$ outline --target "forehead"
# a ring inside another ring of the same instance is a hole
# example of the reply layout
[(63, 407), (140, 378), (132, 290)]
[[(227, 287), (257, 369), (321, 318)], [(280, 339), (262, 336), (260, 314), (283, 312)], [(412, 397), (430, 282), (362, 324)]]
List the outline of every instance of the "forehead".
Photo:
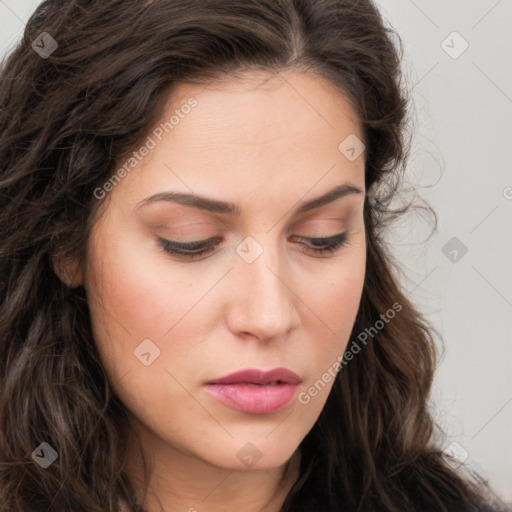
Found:
[[(168, 97), (168, 101), (162, 114), (162, 119), (167, 119), (191, 98), (196, 98), (199, 108), (194, 109), (197, 115), (191, 116), (186, 124), (197, 138), (198, 143), (210, 140), (217, 140), (225, 142), (267, 143), (273, 141), (276, 134), (287, 140), (296, 135), (320, 136), (326, 133), (333, 132), (340, 136), (346, 133), (356, 134), (362, 140), (363, 134), (358, 117), (345, 93), (330, 82), (313, 72), (284, 71), (273, 73), (256, 72), (252, 71), (233, 77), (212, 81), (204, 85), (180, 83)], [(214, 122), (217, 130), (210, 130)], [(177, 133), (185, 130), (176, 127)]]
[(180, 83), (168, 96), (159, 121), (149, 134), (155, 144), (149, 155), (136, 164), (136, 170), (123, 180), (121, 188), (129, 188), (134, 201), (144, 194), (154, 193), (157, 188), (169, 188), (211, 196), (220, 189), (231, 195), (246, 190), (257, 194), (257, 187), (288, 189), (292, 187), (302, 194), (325, 175), (327, 181), (320, 187), (324, 190), (348, 180), (364, 189), (364, 154), (352, 161), (345, 156), (338, 146), (350, 136), (363, 140), (363, 133), (357, 116), (344, 93), (316, 74), (290, 71), (272, 74), (251, 72), (240, 77), (218, 80), (205, 84)]

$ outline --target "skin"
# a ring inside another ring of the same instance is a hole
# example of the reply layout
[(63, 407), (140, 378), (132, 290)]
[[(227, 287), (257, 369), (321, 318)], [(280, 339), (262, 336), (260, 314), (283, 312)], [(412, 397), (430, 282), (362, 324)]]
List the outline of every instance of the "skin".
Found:
[[(364, 140), (360, 124), (344, 95), (314, 74), (290, 71), (271, 76), (247, 71), (241, 79), (219, 80), (208, 85), (180, 84), (169, 97), (161, 120), (166, 120), (192, 96), (199, 103), (110, 193), (89, 240), (86, 269), (71, 265), (58, 270), (69, 285), (84, 284), (90, 304), (94, 336), (104, 366), (116, 392), (131, 413), (131, 423), (126, 428), (129, 444), (127, 471), (135, 488), (141, 489), (142, 470), (137, 438), (151, 464), (150, 493), (144, 499), (148, 511), (278, 511), (298, 474), (300, 451), (297, 447), (316, 422), (333, 384), (332, 380), (306, 405), (296, 399), (282, 410), (267, 414), (250, 414), (234, 410), (211, 397), (203, 388), (203, 382), (241, 369), (287, 367), (303, 378), (297, 393), (306, 391), (330, 368), (347, 345), (358, 309), (365, 275), (366, 252), (364, 216), (364, 154), (351, 162), (337, 148), (351, 133)], [(208, 212), (162, 200), (136, 209), (142, 199), (164, 190), (191, 193), (234, 203), (242, 210), (240, 216)], [(182, 260), (165, 252), (155, 240), (156, 236), (181, 242), (201, 241), (217, 235), (222, 241), (213, 251), (197, 260)], [(358, 187), (363, 193), (347, 195), (317, 209), (296, 216), (297, 203), (319, 196), (344, 182)], [(303, 251), (312, 246), (305, 241), (290, 241), (290, 235), (313, 238), (333, 236), (347, 230), (349, 244), (324, 255)], [(251, 263), (245, 262), (235, 250), (248, 235), (254, 238), (264, 251)], [(147, 337), (160, 349), (160, 355), (147, 367), (134, 354), (134, 350)], [(236, 453), (250, 441), (262, 457), (249, 468)]]

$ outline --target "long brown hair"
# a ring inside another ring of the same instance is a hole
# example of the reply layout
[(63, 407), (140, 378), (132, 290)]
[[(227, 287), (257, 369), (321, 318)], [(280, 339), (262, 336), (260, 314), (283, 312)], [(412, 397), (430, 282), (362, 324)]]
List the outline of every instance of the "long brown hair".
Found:
[[(83, 262), (88, 237), (100, 204), (93, 192), (115, 173), (120, 158), (133, 150), (155, 124), (171, 86), (184, 81), (200, 83), (254, 68), (274, 73), (291, 68), (311, 70), (330, 81), (349, 97), (365, 129), (365, 186), (375, 194), (364, 205), (367, 240), (367, 267), (363, 294), (352, 338), (375, 324), (397, 302), (401, 311), (374, 334), (359, 355), (340, 370), (321, 416), (301, 444), (301, 473), (281, 510), (297, 512), (308, 496), (317, 495), (318, 510), (375, 511), (435, 510), (441, 512), (469, 511), (484, 501), (479, 490), (450, 468), (433, 440), (435, 425), (427, 407), (436, 360), (435, 333), (401, 290), (392, 269), (399, 270), (383, 238), (388, 222), (408, 209), (391, 210), (391, 203), (403, 175), (411, 142), (407, 137), (408, 99), (400, 67), (402, 50), (400, 38), (385, 24), (372, 0), (98, 0), (45, 0), (27, 23), (22, 40), (2, 65), (0, 77), (0, 277), (0, 507), (13, 512), (36, 510), (105, 512), (142, 510), (123, 470), (126, 451), (125, 440), (118, 435), (127, 420), (127, 410), (113, 392), (94, 344), (85, 289), (67, 287), (55, 274), (51, 258), (74, 258)], [(42, 469), (30, 455), (44, 441), (57, 450), (58, 457), (49, 469)], [(53, 48), (53, 53), (42, 57), (31, 44), (44, 32), (56, 40), (56, 49), (47, 37), (38, 47)]]

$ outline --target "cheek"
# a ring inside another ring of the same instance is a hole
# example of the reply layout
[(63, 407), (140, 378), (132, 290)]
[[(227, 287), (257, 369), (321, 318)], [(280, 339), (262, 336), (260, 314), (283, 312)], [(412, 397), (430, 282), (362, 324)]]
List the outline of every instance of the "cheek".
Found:
[(127, 332), (137, 335), (153, 335), (161, 337), (171, 328), (186, 311), (195, 296), (193, 282), (185, 280), (186, 274), (180, 266), (171, 264), (162, 250), (158, 248), (156, 241), (148, 234), (137, 231), (120, 223), (119, 229), (105, 229), (106, 235), (102, 238), (98, 237), (91, 260), (96, 263), (90, 273), (89, 287), (108, 307), (112, 314), (111, 318), (106, 318), (107, 323), (117, 322)]
[[(120, 378), (129, 370), (134, 369), (140, 370), (141, 362), (134, 353), (144, 340), (150, 339), (164, 357), (171, 334), (165, 335), (177, 324), (173, 332), (186, 326), (186, 322), (178, 323), (192, 303), (193, 290), (189, 283), (182, 282), (177, 271), (174, 277), (169, 271), (169, 265), (165, 266), (163, 261), (155, 261), (154, 249), (147, 239), (144, 244), (123, 235), (114, 238), (110, 232), (107, 245), (104, 240), (98, 240), (91, 259), (94, 263), (91, 267), (86, 280), (86, 288), (91, 311), (91, 318), (94, 337), (103, 363), (113, 380)], [(187, 332), (181, 332), (186, 338)]]
[(313, 344), (310, 350), (315, 367), (314, 372), (316, 377), (323, 373), (334, 364), (338, 357), (344, 353), (357, 316), (364, 284), (366, 264), (365, 251), (364, 245), (348, 254), (345, 260), (336, 265), (336, 271), (330, 273), (331, 279), (322, 285), (312, 286), (312, 290), (308, 295), (309, 307), (318, 317), (315, 321), (316, 331), (309, 338)]
[(328, 318), (335, 332), (341, 334), (350, 332), (352, 328), (359, 306), (364, 283), (365, 271), (364, 265), (358, 264), (342, 270), (339, 277), (330, 285), (327, 291), (328, 300), (326, 300), (325, 309)]

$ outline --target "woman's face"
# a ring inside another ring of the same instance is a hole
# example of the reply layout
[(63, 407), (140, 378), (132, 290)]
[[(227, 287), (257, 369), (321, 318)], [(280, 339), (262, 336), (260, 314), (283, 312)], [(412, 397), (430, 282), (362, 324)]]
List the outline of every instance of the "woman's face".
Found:
[[(357, 141), (364, 139), (356, 116), (342, 94), (314, 75), (287, 72), (257, 87), (263, 75), (246, 74), (246, 81), (218, 81), (208, 87), (182, 83), (169, 98), (161, 123), (145, 142), (147, 151), (136, 147), (138, 163), (113, 188), (102, 217), (93, 228), (88, 249), (88, 265), (82, 275), (90, 305), (95, 342), (114, 389), (133, 416), (133, 424), (153, 453), (176, 453), (229, 470), (270, 469), (285, 463), (317, 420), (334, 382), (328, 376), (349, 340), (361, 297), (365, 271), (364, 156)], [(296, 382), (286, 373), (270, 374), (264, 386), (255, 372), (206, 386), (207, 382), (247, 369), (266, 371), (284, 367), (296, 375)], [(341, 235), (342, 244), (332, 252), (320, 250), (330, 243), (312, 240)], [(326, 201), (310, 202), (341, 186), (348, 188)], [(188, 257), (165, 250), (191, 243)], [(214, 242), (202, 256), (194, 243), (210, 239)], [(183, 194), (182, 200), (172, 200), (171, 194)]]

